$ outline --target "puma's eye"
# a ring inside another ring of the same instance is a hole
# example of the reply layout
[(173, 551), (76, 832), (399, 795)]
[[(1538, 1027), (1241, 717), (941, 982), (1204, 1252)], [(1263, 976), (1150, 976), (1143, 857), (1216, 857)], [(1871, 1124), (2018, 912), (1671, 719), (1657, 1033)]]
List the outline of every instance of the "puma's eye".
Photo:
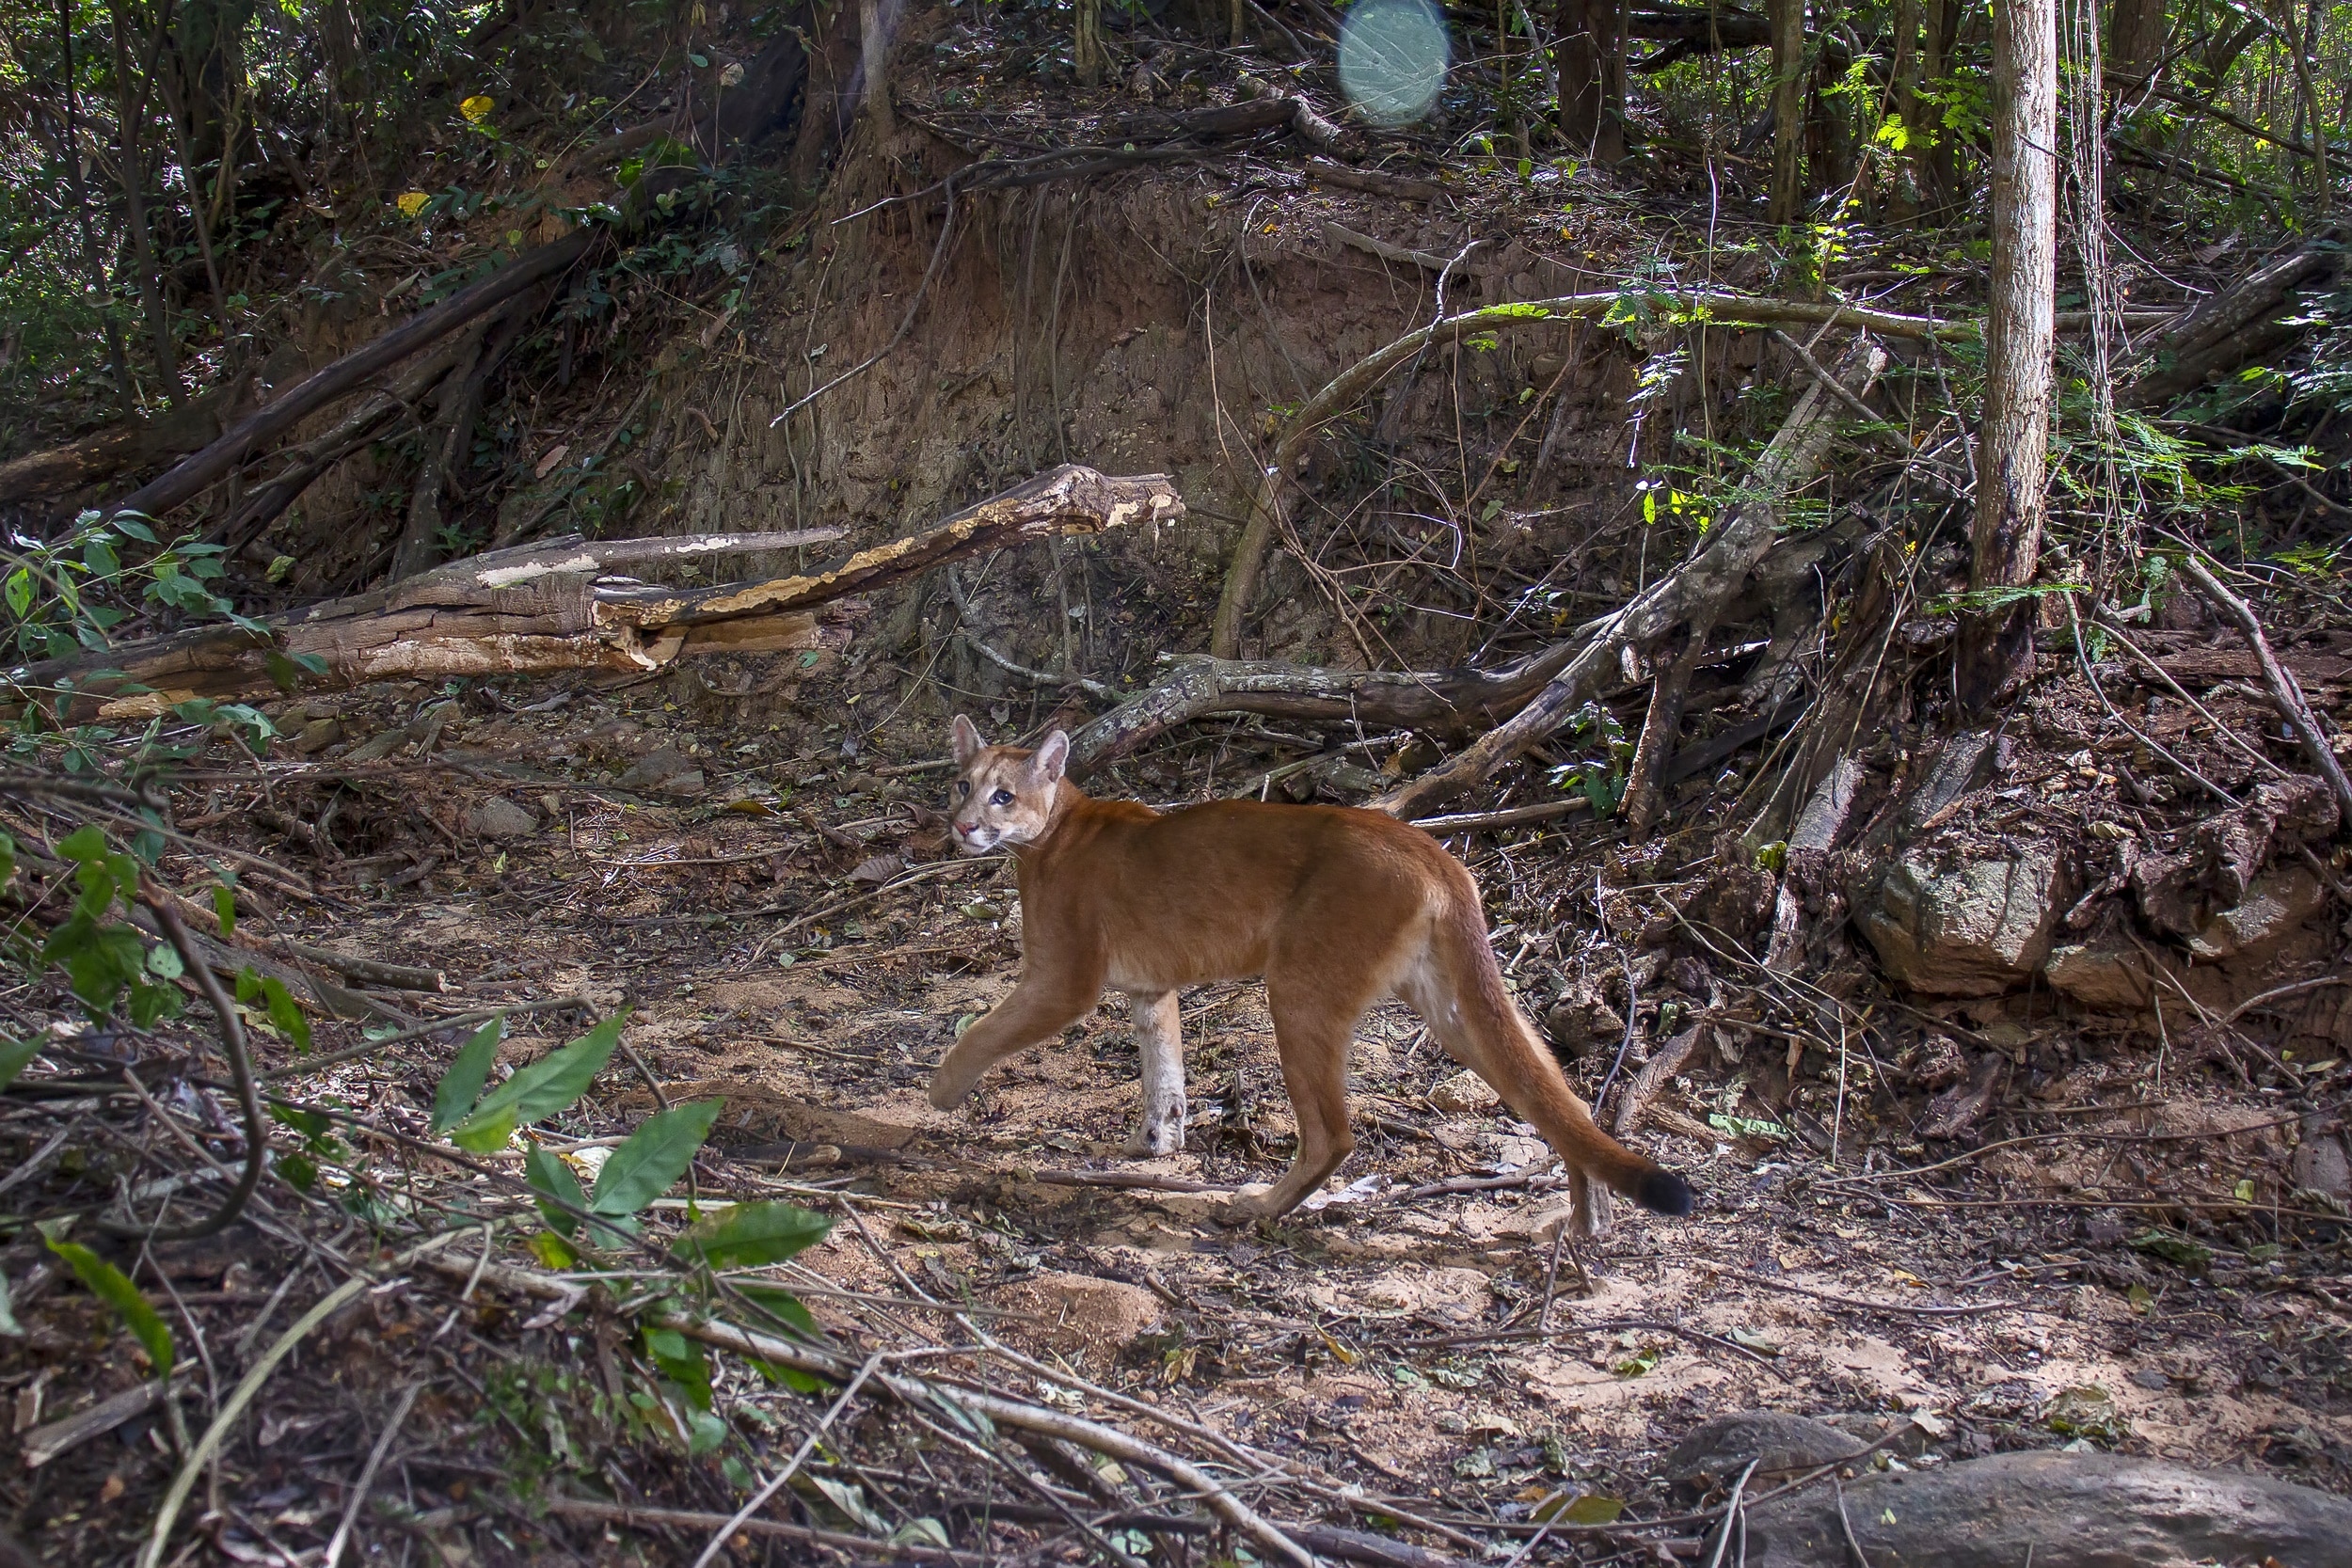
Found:
[(1000, 807), (1011, 804), (1015, 799), (1011, 791), (1001, 789), (997, 789), (991, 798), (993, 804)]
[(968, 781), (959, 780), (956, 784), (956, 791), (959, 797), (968, 796), (971, 787)]

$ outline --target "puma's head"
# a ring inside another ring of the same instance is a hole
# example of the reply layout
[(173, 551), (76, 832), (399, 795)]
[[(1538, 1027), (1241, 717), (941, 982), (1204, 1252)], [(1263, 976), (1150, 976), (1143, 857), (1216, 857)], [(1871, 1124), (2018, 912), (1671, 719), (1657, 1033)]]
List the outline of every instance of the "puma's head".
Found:
[(1004, 846), (1029, 843), (1041, 836), (1050, 824), (1067, 764), (1070, 739), (1061, 730), (1052, 731), (1035, 752), (986, 744), (969, 719), (959, 714), (952, 723), (953, 755), (960, 774), (951, 787), (951, 834), (959, 849), (976, 856)]

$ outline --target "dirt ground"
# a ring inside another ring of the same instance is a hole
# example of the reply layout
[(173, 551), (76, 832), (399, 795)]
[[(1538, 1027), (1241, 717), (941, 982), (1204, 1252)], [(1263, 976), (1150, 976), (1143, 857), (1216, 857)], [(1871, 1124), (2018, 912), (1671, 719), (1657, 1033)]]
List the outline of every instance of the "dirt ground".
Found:
[[(1931, 1015), (1827, 965), (1858, 1026), (1842, 1057), (1768, 1032), (1695, 1055), (1636, 1141), (1692, 1180), (1700, 1205), (1685, 1221), (1624, 1211), (1597, 1243), (1552, 1247), (1566, 1196), (1548, 1188), (1545, 1147), (1437, 1051), (1401, 1006), (1384, 1005), (1358, 1031), (1353, 1063), (1359, 1148), (1309, 1211), (1252, 1231), (1214, 1222), (1219, 1193), (1280, 1173), (1292, 1129), (1256, 985), (1204, 987), (1183, 1001), (1192, 1112), (1184, 1153), (1137, 1162), (1118, 1151), (1136, 1112), (1136, 1061), (1118, 999), (1057, 1041), (1009, 1061), (960, 1112), (932, 1111), (922, 1087), (956, 1029), (1006, 993), (1018, 970), (1018, 911), (1009, 863), (950, 858), (934, 811), (946, 775), (919, 721), (867, 733), (852, 758), (819, 727), (794, 737), (674, 687), (585, 687), (534, 714), (515, 695), (469, 699), (418, 755), (321, 763), (320, 792), (342, 794), (342, 863), (319, 865), (328, 896), (273, 904), (271, 934), (447, 972), (449, 992), (381, 998), (405, 1019), (566, 996), (633, 1011), (625, 1037), (669, 1095), (727, 1101), (697, 1180), (704, 1194), (850, 1196), (889, 1261), (845, 1227), (804, 1258), (808, 1303), (826, 1321), (829, 1289), (961, 1306), (1012, 1344), (1385, 1497), (1508, 1521), (1566, 1480), (1653, 1508), (1668, 1497), (1661, 1456), (1706, 1417), (1757, 1408), (1816, 1415), (1890, 1444), (1875, 1462), (1913, 1465), (2072, 1442), (2345, 1488), (2352, 1453), (2351, 1284), (2336, 1218), (2289, 1173), (2308, 1114), (2130, 1028), (1995, 1001)], [(1489, 891), (1499, 955), (1539, 1017), (1559, 978), (1621, 964), (1589, 912), (1599, 876), (1618, 931), (1676, 884), (1673, 848), (1629, 864), (1591, 827), (1455, 840)], [(1982, 1121), (1958, 1139), (1922, 1139), (1918, 1078), (1876, 1053), (1944, 1028), (2014, 1053)], [(358, 1106), (426, 1105), (459, 1032), (330, 1069), (305, 1086)], [(1637, 968), (1653, 1038), (1656, 1002), (1728, 1019), (1733, 974), (1653, 942)], [(1171, 774), (1264, 768), (1280, 742), (1233, 730), (1160, 754)], [(559, 1130), (584, 1136), (631, 1125), (652, 1101), (621, 1068)], [(416, 704), (378, 691), (342, 704), (340, 753), (395, 730)], [(517, 1017), (504, 1059), (524, 1063), (578, 1031), (581, 1014)], [(260, 792), (218, 774), (215, 832), (232, 836)], [(1575, 1038), (1569, 1070), (1590, 1095), (1615, 1043)], [(321, 1049), (359, 1042), (357, 1023), (329, 1023)], [(40, 1356), (7, 1374), (23, 1400)]]

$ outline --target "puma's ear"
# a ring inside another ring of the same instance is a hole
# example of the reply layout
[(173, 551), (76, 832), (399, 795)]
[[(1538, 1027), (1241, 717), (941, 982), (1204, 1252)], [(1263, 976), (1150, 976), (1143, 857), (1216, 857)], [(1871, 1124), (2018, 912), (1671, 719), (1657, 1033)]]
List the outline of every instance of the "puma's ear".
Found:
[(977, 728), (966, 716), (959, 714), (954, 717), (951, 727), (951, 743), (953, 758), (959, 768), (966, 766), (983, 748), (984, 742)]
[(1034, 754), (1029, 765), (1029, 771), (1041, 785), (1059, 781), (1065, 775), (1070, 747), (1069, 736), (1057, 728), (1046, 736)]

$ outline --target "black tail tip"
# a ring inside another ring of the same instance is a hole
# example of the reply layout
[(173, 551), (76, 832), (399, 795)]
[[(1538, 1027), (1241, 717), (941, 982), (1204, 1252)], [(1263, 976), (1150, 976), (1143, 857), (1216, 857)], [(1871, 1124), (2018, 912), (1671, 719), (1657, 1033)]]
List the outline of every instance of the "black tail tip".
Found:
[(1644, 1178), (1637, 1200), (1644, 1208), (1661, 1214), (1677, 1217), (1687, 1216), (1693, 1211), (1694, 1199), (1691, 1187), (1682, 1177), (1663, 1169), (1656, 1169)]

